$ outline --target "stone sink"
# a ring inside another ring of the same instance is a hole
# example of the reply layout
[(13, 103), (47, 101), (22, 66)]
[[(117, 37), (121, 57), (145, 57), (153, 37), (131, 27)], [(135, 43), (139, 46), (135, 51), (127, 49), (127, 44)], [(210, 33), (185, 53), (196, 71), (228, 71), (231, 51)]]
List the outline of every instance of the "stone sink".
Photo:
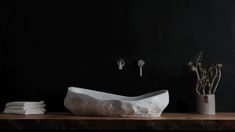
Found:
[(169, 103), (169, 97), (168, 90), (161, 90), (145, 94), (138, 96), (131, 97), (127, 96), (122, 96), (120, 95), (103, 92), (75, 87), (69, 87), (66, 96), (64, 100), (64, 106), (75, 115), (88, 116), (95, 116), (118, 117), (159, 117), (163, 111), (167, 106)]

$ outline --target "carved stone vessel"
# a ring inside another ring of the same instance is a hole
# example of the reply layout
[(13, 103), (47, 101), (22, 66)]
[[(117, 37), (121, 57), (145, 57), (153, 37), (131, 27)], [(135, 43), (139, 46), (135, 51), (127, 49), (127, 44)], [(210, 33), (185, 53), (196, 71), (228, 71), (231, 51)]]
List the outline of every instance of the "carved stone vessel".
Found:
[(73, 87), (69, 87), (66, 96), (64, 100), (64, 106), (75, 115), (94, 116), (118, 117), (159, 117), (163, 111), (167, 106), (169, 103), (169, 97), (168, 90), (161, 90), (145, 94), (138, 96), (131, 97), (127, 96), (123, 96), (114, 94), (81, 88)]

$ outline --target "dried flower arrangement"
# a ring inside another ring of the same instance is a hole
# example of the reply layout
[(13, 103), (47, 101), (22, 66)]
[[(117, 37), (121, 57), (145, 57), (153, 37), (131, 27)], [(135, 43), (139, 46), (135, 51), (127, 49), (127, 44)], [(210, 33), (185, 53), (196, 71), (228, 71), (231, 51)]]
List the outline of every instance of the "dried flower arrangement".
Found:
[(202, 59), (202, 50), (196, 58), (195, 61), (190, 61), (188, 64), (193, 72), (195, 72), (197, 77), (197, 81), (196, 84), (195, 89), (198, 95), (204, 94), (215, 94), (216, 91), (221, 78), (221, 70), (222, 64), (213, 64), (208, 68), (203, 68), (202, 65), (201, 61)]

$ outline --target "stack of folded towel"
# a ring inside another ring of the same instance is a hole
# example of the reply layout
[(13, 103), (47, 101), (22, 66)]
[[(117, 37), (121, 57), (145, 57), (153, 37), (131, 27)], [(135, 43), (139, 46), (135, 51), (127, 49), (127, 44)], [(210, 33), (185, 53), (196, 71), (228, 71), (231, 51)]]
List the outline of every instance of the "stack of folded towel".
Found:
[(29, 101), (17, 101), (13, 102), (10, 102), (6, 103), (5, 108), (3, 112), (3, 113), (14, 114), (21, 114), (25, 115), (36, 114), (44, 114), (44, 112), (46, 112), (44, 101), (35, 102)]

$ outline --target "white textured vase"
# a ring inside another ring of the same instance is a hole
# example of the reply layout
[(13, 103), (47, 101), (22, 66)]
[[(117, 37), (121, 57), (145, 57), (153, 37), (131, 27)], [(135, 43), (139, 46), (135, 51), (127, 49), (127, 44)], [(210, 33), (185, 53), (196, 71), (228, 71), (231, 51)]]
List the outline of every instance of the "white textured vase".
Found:
[(148, 93), (143, 95), (132, 97), (118, 95), (109, 93), (101, 92), (93, 90), (90, 90), (82, 88), (73, 87), (69, 87), (66, 96), (64, 100), (64, 106), (69, 110), (75, 115), (97, 116), (118, 117), (159, 117), (163, 111), (167, 106), (169, 103), (169, 97), (168, 90), (161, 90), (154, 92)]
[(202, 95), (197, 95), (197, 99), (196, 97), (197, 103), (197, 112), (200, 114), (202, 114), (215, 115), (216, 111), (215, 99), (215, 95), (213, 94), (204, 94), (206, 95), (200, 94)]

